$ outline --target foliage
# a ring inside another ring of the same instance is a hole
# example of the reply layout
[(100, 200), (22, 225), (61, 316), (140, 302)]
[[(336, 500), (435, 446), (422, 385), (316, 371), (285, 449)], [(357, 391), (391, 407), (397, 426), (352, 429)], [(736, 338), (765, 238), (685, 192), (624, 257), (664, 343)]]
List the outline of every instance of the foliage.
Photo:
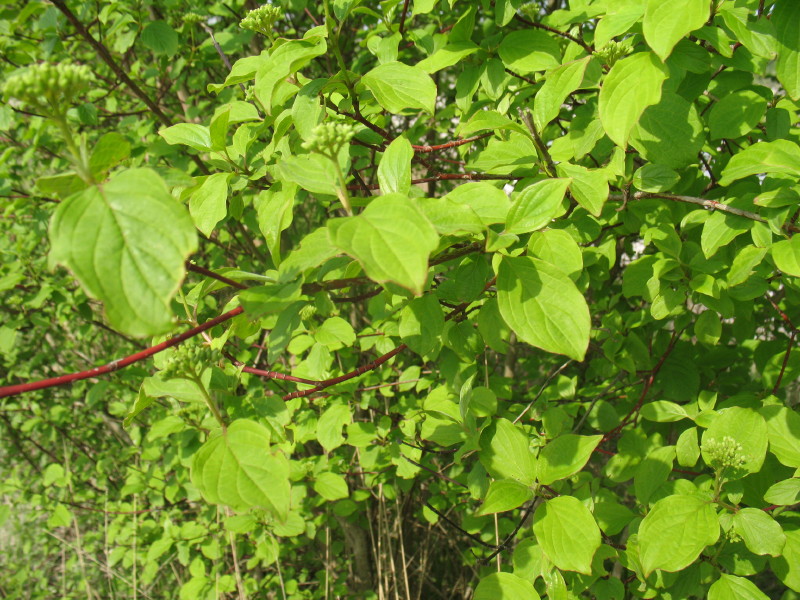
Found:
[(794, 0), (412, 0), (282, 0), (262, 7), (246, 2), (30, 0), (1, 6), (3, 73), (0, 242), (0, 369), (2, 596), (9, 598), (598, 598), (795, 598), (800, 589), (800, 426), (795, 322), (800, 323), (800, 184), (800, 4)]

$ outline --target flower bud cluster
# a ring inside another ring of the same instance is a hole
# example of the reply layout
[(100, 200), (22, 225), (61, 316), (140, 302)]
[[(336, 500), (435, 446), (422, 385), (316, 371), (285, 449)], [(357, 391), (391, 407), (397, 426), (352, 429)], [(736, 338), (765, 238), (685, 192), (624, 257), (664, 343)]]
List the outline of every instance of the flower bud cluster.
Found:
[(742, 445), (733, 438), (729, 436), (725, 436), (721, 441), (711, 438), (704, 441), (703, 448), (709, 458), (710, 466), (716, 469), (725, 469), (730, 468), (737, 469), (743, 466), (747, 462), (747, 458), (744, 454)]
[(196, 345), (187, 344), (176, 347), (171, 356), (167, 361), (165, 366), (161, 371), (161, 375), (164, 379), (192, 377), (196, 377), (210, 364), (218, 359), (219, 352), (206, 345)]
[(41, 108), (62, 109), (69, 104), (72, 99), (87, 89), (89, 85), (94, 79), (89, 67), (84, 65), (77, 65), (66, 63), (53, 64), (43, 63), (33, 65), (8, 77), (3, 90), (5, 98), (16, 98), (31, 106)]
[(595, 53), (603, 63), (609, 67), (611, 67), (620, 59), (630, 54), (633, 50), (632, 45), (627, 41), (619, 42), (612, 40), (605, 45)]
[(195, 25), (203, 21), (204, 21), (205, 17), (196, 13), (192, 12), (187, 12), (183, 17), (183, 23), (190, 25)]
[(267, 4), (250, 11), (239, 23), (240, 27), (260, 33), (268, 37), (272, 38), (273, 34), (273, 27), (276, 21), (282, 16), (282, 12), (280, 8), (271, 4)]
[(352, 124), (330, 121), (319, 125), (313, 129), (310, 138), (301, 145), (304, 149), (331, 157), (336, 156), (340, 149), (349, 143), (355, 133), (355, 128)]

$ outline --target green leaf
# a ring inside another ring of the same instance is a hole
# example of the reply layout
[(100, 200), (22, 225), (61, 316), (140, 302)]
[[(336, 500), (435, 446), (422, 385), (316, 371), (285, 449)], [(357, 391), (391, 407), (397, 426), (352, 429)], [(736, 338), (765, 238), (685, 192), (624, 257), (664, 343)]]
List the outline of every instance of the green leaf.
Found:
[(581, 85), (588, 64), (592, 57), (588, 57), (565, 64), (546, 74), (544, 84), (536, 94), (534, 98), (533, 118), (536, 128), (540, 131), (548, 124), (557, 117), (566, 98)]
[(797, 503), (800, 499), (800, 479), (787, 479), (771, 486), (764, 494), (764, 501), (773, 504), (781, 506), (788, 506)]
[(473, 600), (539, 600), (540, 597), (530, 582), (513, 574), (504, 572), (497, 572), (484, 577), (479, 583), (474, 592)]
[(414, 352), (422, 356), (436, 353), (441, 347), (442, 341), (441, 337), (443, 332), (445, 323), (443, 311), (436, 297), (432, 295), (426, 295), (420, 298), (414, 299), (400, 312), (399, 333), (404, 343)]
[(763, 117), (768, 105), (766, 98), (751, 90), (741, 90), (724, 96), (714, 104), (709, 114), (710, 139), (737, 138), (750, 132), (760, 121)]
[(719, 181), (720, 185), (726, 186), (736, 180), (755, 174), (786, 174), (800, 178), (800, 146), (788, 140), (777, 140), (772, 142), (758, 142), (734, 154), (723, 171), (722, 177)]
[(673, 422), (690, 417), (683, 406), (669, 401), (657, 401), (649, 402), (641, 408), (640, 414), (642, 418), (657, 422)]
[(656, 193), (668, 191), (680, 180), (680, 176), (675, 171), (664, 165), (654, 164), (647, 164), (633, 172), (633, 185), (641, 191)]
[(495, 421), (493, 427), (485, 429), (481, 442), (481, 449), (479, 456), (481, 463), (492, 476), (498, 479), (513, 479), (526, 486), (533, 484), (536, 476), (536, 467), (535, 456), (531, 451), (528, 437), (523, 430), (506, 419), (500, 418)]
[(768, 600), (768, 596), (761, 592), (756, 585), (744, 577), (740, 577), (723, 573), (718, 580), (711, 585), (708, 591), (708, 600)]
[(92, 187), (72, 196), (58, 205), (50, 225), (51, 261), (65, 265), (71, 270), (89, 295), (103, 302), (108, 319), (112, 327), (134, 336), (154, 335), (168, 331), (172, 326), (171, 300), (183, 279), (185, 259), (197, 249), (196, 233), (186, 210), (169, 193), (163, 181), (154, 171), (147, 169), (132, 169), (116, 174), (101, 187)]
[(512, 32), (505, 36), (501, 42), (498, 51), (505, 67), (522, 74), (559, 68), (561, 61), (561, 52), (559, 44), (556, 38), (543, 31), (535, 29), (525, 29)]
[(602, 85), (599, 97), (599, 114), (602, 125), (611, 140), (623, 148), (627, 145), (630, 133), (647, 107), (658, 103), (661, 97), (661, 87), (668, 74), (668, 70), (656, 56), (649, 52), (640, 52), (617, 61), (611, 69)]
[(209, 236), (219, 222), (227, 216), (228, 181), (232, 175), (225, 173), (217, 173), (207, 177), (199, 189), (192, 194), (189, 201), (189, 210), (196, 226), (204, 235)]
[(716, 542), (719, 536), (719, 524), (715, 510), (710, 503), (698, 497), (690, 495), (673, 495), (662, 499), (655, 503), (639, 527), (639, 556), (646, 576), (658, 569), (670, 572), (681, 571), (696, 560), (705, 547)]
[(315, 339), (320, 343), (326, 346), (330, 350), (334, 351), (346, 347), (350, 347), (356, 342), (356, 335), (351, 324), (340, 317), (330, 317), (324, 321), (314, 334)]
[(794, 236), (790, 239), (777, 242), (771, 248), (771, 253), (777, 267), (783, 272), (789, 275), (796, 276), (800, 276), (800, 238)]
[(793, 410), (784, 406), (770, 405), (764, 407), (759, 411), (766, 421), (770, 450), (782, 464), (794, 468), (800, 468), (800, 416)]
[(305, 154), (286, 157), (278, 161), (278, 170), (281, 177), (296, 184), (302, 188), (316, 194), (337, 195), (338, 177), (335, 164), (329, 159), (318, 154)]
[(429, 75), (422, 69), (406, 65), (399, 62), (390, 62), (377, 66), (363, 76), (361, 81), (373, 94), (378, 102), (383, 108), (391, 113), (400, 113), (407, 109), (421, 109), (431, 114), (434, 113), (437, 92), (435, 84)]
[(704, 128), (697, 110), (694, 105), (677, 94), (665, 92), (658, 103), (645, 109), (630, 135), (630, 144), (640, 152), (647, 160), (673, 168), (678, 168), (699, 162), (697, 155), (701, 149), (705, 140), (703, 133)]
[(111, 169), (126, 159), (130, 156), (131, 146), (127, 138), (115, 132), (107, 132), (95, 144), (89, 162), (90, 171), (96, 180), (102, 180)]
[(259, 61), (255, 76), (254, 93), (263, 106), (267, 114), (273, 115), (273, 105), (277, 97), (277, 92), (281, 83), (288, 77), (304, 67), (315, 58), (327, 52), (327, 44), (324, 37), (318, 35), (300, 40), (289, 40), (277, 46), (273, 46), (274, 49), (268, 57)]
[(394, 139), (384, 152), (377, 169), (378, 180), (382, 194), (397, 193), (407, 195), (411, 187), (411, 162), (414, 152), (410, 143), (406, 138), (401, 136)]
[(348, 497), (349, 493), (348, 487), (344, 478), (340, 474), (326, 471), (317, 475), (313, 486), (315, 491), (328, 501), (333, 501)]
[(212, 147), (211, 138), (209, 128), (198, 124), (181, 123), (164, 129), (159, 130), (159, 135), (161, 135), (167, 143), (172, 145), (179, 144), (188, 146), (199, 151), (210, 151)]
[(773, 572), (783, 584), (795, 591), (800, 592), (800, 530), (785, 531), (786, 543), (783, 549), (782, 556), (775, 558), (770, 558), (770, 566)]
[(466, 57), (479, 50), (479, 46), (469, 41), (462, 41), (458, 42), (451, 42), (437, 50), (430, 56), (416, 64), (416, 68), (420, 69), (430, 74), (445, 68), (456, 64)]
[(571, 434), (564, 434), (551, 441), (541, 450), (537, 461), (538, 469), (537, 478), (540, 484), (549, 485), (556, 481), (570, 477), (583, 469), (595, 449), (602, 439), (603, 435), (589, 436), (583, 436)]
[(344, 426), (352, 422), (352, 416), (350, 408), (344, 404), (337, 403), (330, 406), (326, 409), (320, 417), (316, 427), (317, 440), (323, 447), (326, 452), (330, 452), (344, 443), (344, 438), (342, 435), (342, 430)]
[(515, 480), (496, 480), (491, 482), (486, 497), (477, 514), (479, 516), (508, 511), (517, 508), (533, 498), (533, 492), (529, 487)]
[(562, 570), (579, 572), (587, 575), (591, 574), (593, 557), (601, 543), (600, 530), (588, 508), (576, 498), (571, 496), (558, 496), (543, 503), (534, 511), (533, 530), (542, 549), (555, 566)]
[(178, 50), (178, 34), (169, 24), (162, 20), (151, 21), (142, 31), (141, 36), (142, 43), (156, 54), (164, 54), (172, 57)]
[(467, 233), (479, 234), (485, 230), (485, 226), (478, 214), (467, 204), (457, 202), (448, 196), (440, 198), (427, 198), (417, 203), (417, 207), (433, 225), (440, 235), (455, 235)]
[(800, 5), (792, 0), (777, 0), (773, 8), (771, 21), (774, 25), (778, 44), (778, 53), (776, 65), (776, 75), (781, 84), (791, 98), (796, 101), (800, 100), (800, 31), (796, 25), (800, 20)]
[(278, 186), (274, 186), (259, 193), (254, 202), (257, 210), (259, 228), (264, 236), (271, 256), (275, 265), (280, 265), (282, 261), (281, 252), (281, 234), (292, 224), (294, 203), (297, 191), (295, 186), (282, 184)]
[(546, 229), (532, 234), (528, 243), (528, 249), (531, 255), (548, 263), (561, 270), (573, 280), (579, 276), (583, 268), (583, 259), (581, 249), (573, 238), (567, 231), (559, 229)]
[(710, 4), (707, 0), (673, 0), (666, 2), (659, 0), (648, 0), (646, 5), (643, 23), (643, 33), (648, 44), (662, 60), (666, 60), (677, 43), (689, 33), (702, 27), (709, 18)]
[(499, 267), (497, 279), (497, 297), (501, 314), (506, 322), (522, 341), (547, 351), (566, 355), (576, 360), (582, 360), (588, 346), (591, 323), (588, 307), (585, 300), (573, 283), (562, 271), (539, 259), (524, 257), (504, 257)]
[(397, 194), (390, 194), (374, 199), (359, 216), (329, 222), (330, 239), (334, 245), (359, 261), (370, 279), (379, 283), (393, 282), (412, 291), (418, 295), (423, 291), (427, 277), (429, 255), (438, 245), (438, 236), (433, 226), (408, 198)]
[(674, 446), (665, 446), (653, 449), (636, 469), (634, 477), (634, 489), (637, 500), (643, 506), (647, 506), (653, 495), (667, 480), (672, 470), (676, 452)]
[(731, 473), (729, 468), (725, 474), (730, 478), (738, 478), (749, 473), (755, 473), (760, 470), (766, 455), (768, 442), (768, 430), (766, 421), (759, 413), (751, 409), (733, 406), (720, 411), (703, 435), (702, 451), (703, 459), (710, 465), (710, 457), (706, 449), (706, 445), (711, 438), (720, 443), (726, 436), (734, 439), (742, 448), (741, 453), (746, 460), (736, 473)]
[(563, 202), (566, 191), (571, 182), (571, 179), (546, 179), (535, 183), (527, 187), (517, 196), (508, 212), (506, 223), (508, 232), (517, 234), (526, 233), (545, 227), (555, 218), (567, 212)]
[(745, 507), (734, 513), (732, 521), (734, 530), (743, 540), (748, 549), (755, 554), (760, 555), (768, 554), (772, 556), (780, 556), (786, 541), (786, 537), (780, 525), (767, 513), (759, 509)]
[(572, 195), (581, 207), (595, 216), (600, 216), (603, 206), (609, 195), (608, 177), (606, 172), (600, 169), (591, 170), (579, 165), (574, 165), (564, 162), (557, 166), (558, 175), (571, 179), (569, 188)]
[(272, 313), (278, 313), (285, 310), (302, 296), (301, 280), (286, 283), (267, 284), (248, 288), (239, 294), (239, 298), (246, 312), (256, 318)]
[(486, 182), (470, 182), (457, 187), (457, 188), (443, 197), (457, 203), (465, 205), (472, 209), (485, 226), (500, 223), (504, 223), (510, 206), (509, 198), (502, 190)]
[(710, 215), (704, 224), (701, 236), (701, 248), (706, 258), (714, 256), (720, 248), (727, 245), (738, 236), (747, 231), (752, 227), (752, 221), (747, 220), (735, 215), (719, 211)]
[(254, 421), (245, 419), (237, 419), (230, 424), (225, 432), (219, 431), (212, 435), (194, 455), (191, 468), (191, 479), (207, 501), (213, 504), (223, 504), (240, 511), (255, 507), (268, 510), (282, 520), (288, 515), (290, 496), (289, 463), (282, 451), (270, 451), (270, 433), (266, 428)]

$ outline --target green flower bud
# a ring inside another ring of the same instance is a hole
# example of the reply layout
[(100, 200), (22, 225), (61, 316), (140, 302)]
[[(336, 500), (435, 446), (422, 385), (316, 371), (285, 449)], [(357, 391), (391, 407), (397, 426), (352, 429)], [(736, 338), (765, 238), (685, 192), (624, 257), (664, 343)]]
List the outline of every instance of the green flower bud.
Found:
[(195, 25), (203, 21), (205, 17), (193, 12), (189, 12), (183, 16), (183, 20), (185, 24), (191, 25)]
[(317, 307), (311, 304), (307, 305), (303, 306), (300, 312), (301, 319), (304, 321), (307, 321), (314, 317), (317, 311)]
[(703, 442), (703, 449), (709, 460), (710, 466), (715, 469), (739, 469), (747, 462), (747, 458), (744, 454), (742, 445), (733, 438), (729, 436), (725, 436), (721, 441), (711, 438)]
[(595, 53), (598, 56), (602, 62), (610, 68), (621, 58), (628, 55), (633, 51), (633, 47), (629, 41), (625, 41), (619, 42), (612, 40)]
[(302, 147), (312, 152), (316, 152), (333, 158), (339, 151), (343, 147), (349, 143), (355, 133), (355, 127), (351, 124), (332, 121), (329, 121), (314, 128), (310, 137), (307, 141), (302, 144)]
[(54, 64), (42, 63), (30, 66), (9, 76), (3, 88), (3, 94), (6, 99), (15, 98), (32, 107), (49, 112), (63, 112), (70, 103), (72, 99), (84, 92), (94, 80), (89, 66), (64, 63)]
[(271, 39), (273, 36), (273, 27), (275, 22), (282, 16), (282, 12), (280, 8), (271, 4), (267, 4), (249, 12), (240, 22), (240, 27), (251, 30), (264, 35)]

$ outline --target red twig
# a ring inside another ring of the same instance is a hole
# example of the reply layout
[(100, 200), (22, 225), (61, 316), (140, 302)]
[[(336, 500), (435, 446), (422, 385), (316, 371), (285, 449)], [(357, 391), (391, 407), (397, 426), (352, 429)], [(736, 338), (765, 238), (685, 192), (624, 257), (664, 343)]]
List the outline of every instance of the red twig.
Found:
[(6, 397), (28, 392), (67, 384), (81, 380), (95, 377), (113, 372), (145, 359), (168, 348), (175, 346), (186, 340), (212, 328), (243, 313), (243, 307), (238, 307), (187, 331), (171, 338), (161, 343), (120, 359), (115, 360), (105, 365), (84, 371), (22, 384), (0, 387), (0, 398)]
[[(433, 181), (456, 180), (482, 181), (483, 180), (515, 180), (521, 178), (508, 175), (497, 175), (470, 173), (445, 173), (439, 175), (412, 180), (412, 184), (426, 183)], [(379, 189), (379, 184), (371, 184), (367, 186), (370, 189)], [(347, 187), (350, 190), (361, 189), (360, 186), (351, 185)]]
[(545, 30), (570, 40), (579, 45), (590, 54), (594, 54), (594, 50), (582, 40), (566, 32), (561, 31), (543, 24), (541, 23), (533, 22), (519, 15), (514, 15), (518, 20), (532, 27)]
[(205, 268), (187, 261), (185, 264), (186, 270), (201, 274), (207, 277), (212, 278), (238, 289), (247, 289), (247, 286), (223, 276)]
[(406, 17), (408, 12), (409, 0), (404, 0), (399, 29), (401, 36), (404, 34)]
[(776, 395), (778, 391), (787, 366), (789, 357), (794, 343), (797, 331), (796, 329), (793, 329), (790, 334), (788, 343), (786, 351), (778, 377), (775, 383), (771, 392), (774, 395)]
[(479, 135), (432, 146), (422, 145), (412, 145), (412, 147), (415, 152), (428, 153), (464, 145), (494, 135), (493, 131)]

